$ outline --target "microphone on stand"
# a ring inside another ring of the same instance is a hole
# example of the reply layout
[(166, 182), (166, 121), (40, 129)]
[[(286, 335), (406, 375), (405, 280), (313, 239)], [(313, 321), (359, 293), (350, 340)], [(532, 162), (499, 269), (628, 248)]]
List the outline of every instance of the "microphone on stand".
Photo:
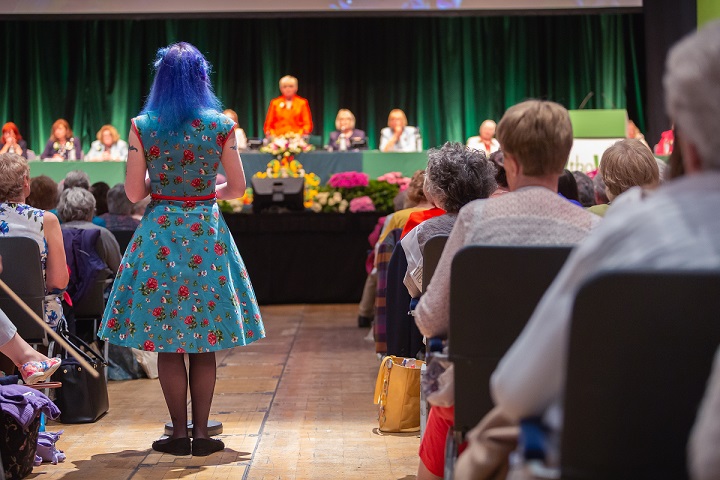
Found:
[(592, 92), (591, 90), (585, 97), (578, 108), (578, 110), (580, 110), (584, 108), (584, 107), (590, 99), (594, 94), (593, 90)]

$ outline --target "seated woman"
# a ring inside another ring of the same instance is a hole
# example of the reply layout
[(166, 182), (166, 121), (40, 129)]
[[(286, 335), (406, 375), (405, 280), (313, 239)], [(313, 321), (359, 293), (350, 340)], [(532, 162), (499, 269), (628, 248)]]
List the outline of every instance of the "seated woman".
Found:
[(85, 159), (87, 161), (126, 161), (128, 154), (128, 143), (121, 139), (117, 130), (114, 126), (108, 124), (101, 127), (96, 136), (97, 140), (93, 141)]
[(96, 248), (99, 257), (104, 260), (113, 273), (117, 273), (122, 257), (119, 245), (113, 234), (105, 228), (92, 223), (96, 202), (94, 197), (88, 190), (77, 187), (73, 187), (62, 192), (58, 206), (58, 215), (62, 221), (61, 229), (101, 229)]
[(45, 304), (45, 321), (54, 328), (63, 316), (60, 292), (66, 288), (69, 277), (67, 269), (62, 234), (58, 219), (54, 214), (27, 205), (25, 201), (30, 192), (29, 166), (27, 160), (14, 153), (0, 154), (0, 235), (12, 237), (28, 237), (37, 242), (40, 253), (42, 266), (45, 277), (45, 285), (47, 296)]
[(367, 140), (365, 132), (355, 128), (356, 119), (351, 111), (347, 109), (340, 109), (337, 114), (335, 122), (336, 130), (330, 133), (330, 137), (328, 146), (329, 150), (349, 150), (355, 148), (351, 145), (354, 143), (366, 142), (358, 148), (367, 149)]
[(27, 144), (20, 134), (18, 127), (12, 122), (7, 122), (2, 128), (2, 146), (0, 149), (0, 154), (9, 152), (11, 153), (15, 153), (23, 157), (27, 158)]
[(33, 177), (30, 182), (30, 194), (27, 198), (26, 203), (31, 206), (39, 209), (48, 211), (56, 208), (59, 199), (58, 184), (48, 176), (42, 175), (37, 177)]
[[(24, 381), (27, 385), (32, 385), (47, 380), (57, 369), (61, 363), (61, 358), (49, 358), (39, 352), (30, 346), (17, 332), (17, 328), (2, 310), (0, 310), (0, 353), (8, 357), (18, 369)], [(2, 273), (2, 259), (0, 256), (0, 273)]]
[(239, 127), (239, 122), (237, 113), (231, 109), (227, 109), (223, 111), (223, 114), (235, 121), (235, 125), (234, 129), (236, 138), (237, 146), (238, 150), (243, 150), (247, 149), (247, 143), (248, 145), (247, 137), (243, 129)]
[(420, 138), (418, 127), (409, 126), (405, 113), (399, 109), (393, 109), (388, 116), (388, 126), (382, 129), (379, 149), (383, 152), (412, 152), (421, 151)]
[(424, 186), (425, 195), (436, 206), (447, 213), (425, 220), (415, 227), (401, 240), (408, 262), (408, 269), (404, 281), (412, 298), (420, 297), (422, 288), (423, 250), (427, 241), (435, 235), (449, 235), (457, 218), (458, 213), (463, 206), (473, 200), (487, 198), (497, 189), (495, 166), (479, 151), (470, 149), (459, 143), (448, 142), (439, 149), (429, 149)]
[(282, 95), (272, 100), (270, 103), (263, 129), (266, 137), (271, 137), (283, 135), (290, 133), (302, 135), (309, 135), (313, 128), (313, 124), (308, 101), (306, 99), (296, 95), (298, 88), (298, 79), (288, 75), (280, 78), (279, 85)]
[(53, 124), (51, 130), (51, 135), (40, 158), (49, 161), (81, 160), (83, 156), (80, 139), (73, 136), (73, 132), (67, 120), (63, 119), (58, 119)]
[(111, 231), (130, 230), (134, 231), (140, 222), (131, 216), (133, 204), (126, 196), (124, 184), (120, 183), (111, 188), (107, 194), (107, 200), (108, 212), (100, 216), (106, 221), (106, 228)]

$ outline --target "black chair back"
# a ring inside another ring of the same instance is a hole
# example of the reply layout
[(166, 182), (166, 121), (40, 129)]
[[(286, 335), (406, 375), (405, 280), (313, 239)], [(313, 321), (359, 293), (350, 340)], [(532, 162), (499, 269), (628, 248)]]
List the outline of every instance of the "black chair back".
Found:
[(120, 253), (124, 254), (135, 232), (134, 230), (112, 230), (111, 232), (115, 237), (120, 247)]
[(541, 298), (563, 265), (572, 248), (568, 246), (477, 246), (464, 247), (454, 257), (451, 269), (449, 344), (449, 355), (454, 364), (455, 378), (455, 431), (463, 434), (477, 424), (494, 406), (490, 393), (489, 384), (490, 378), (499, 361), (520, 334)]
[[(0, 255), (2, 255), (3, 271), (0, 277), (40, 318), (44, 318), (44, 310), (45, 284), (38, 245), (33, 239), (22, 237), (0, 237)], [(40, 344), (46, 341), (45, 331), (11, 298), (4, 291), (0, 291), (0, 308), (16, 326), (20, 336), (30, 344)]]
[(563, 479), (631, 478), (636, 479), (687, 479), (685, 447), (711, 370), (713, 358), (720, 341), (720, 272), (649, 272), (621, 272), (602, 274), (587, 281), (576, 296), (569, 339), (561, 465)]
[(429, 239), (425, 244), (423, 252), (423, 278), (422, 282), (423, 292), (425, 292), (433, 276), (438, 264), (449, 235), (438, 235)]

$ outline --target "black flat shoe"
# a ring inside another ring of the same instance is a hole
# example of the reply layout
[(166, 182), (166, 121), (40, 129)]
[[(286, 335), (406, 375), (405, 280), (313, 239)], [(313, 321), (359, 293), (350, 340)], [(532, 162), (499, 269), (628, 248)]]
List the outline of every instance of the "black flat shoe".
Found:
[(207, 456), (213, 453), (218, 451), (222, 451), (225, 447), (224, 443), (220, 440), (210, 438), (206, 439), (202, 438), (193, 439), (192, 444), (192, 456)]
[(358, 327), (361, 328), (367, 328), (371, 326), (372, 318), (362, 316), (358, 316)]
[(159, 452), (172, 454), (178, 456), (185, 456), (191, 454), (191, 440), (187, 437), (182, 438), (167, 438), (153, 442), (152, 449)]

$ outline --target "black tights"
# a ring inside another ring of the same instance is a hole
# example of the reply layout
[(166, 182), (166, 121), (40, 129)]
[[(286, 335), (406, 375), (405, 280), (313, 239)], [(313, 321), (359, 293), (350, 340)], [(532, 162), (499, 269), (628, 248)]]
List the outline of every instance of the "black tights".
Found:
[(160, 382), (173, 425), (173, 438), (187, 437), (187, 389), (189, 384), (192, 404), (193, 438), (209, 438), (207, 426), (216, 380), (216, 373), (215, 352), (189, 354), (189, 382), (184, 358), (184, 354), (172, 353), (158, 353), (158, 373)]

